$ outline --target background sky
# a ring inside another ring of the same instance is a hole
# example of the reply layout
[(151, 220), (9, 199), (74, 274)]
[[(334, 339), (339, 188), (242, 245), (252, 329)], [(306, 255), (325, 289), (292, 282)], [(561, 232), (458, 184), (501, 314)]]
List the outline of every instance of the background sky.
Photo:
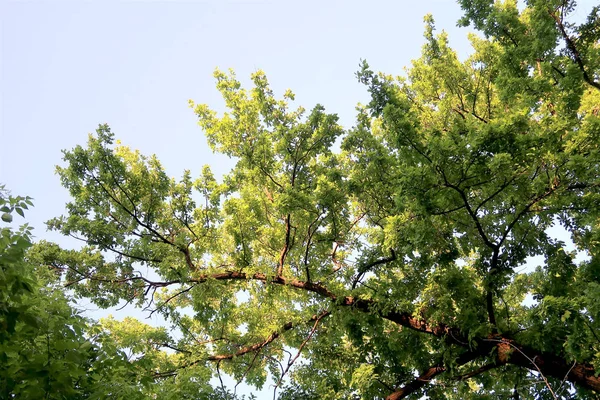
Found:
[(308, 109), (320, 102), (330, 112), (338, 113), (344, 126), (352, 126), (357, 102), (367, 100), (366, 89), (354, 78), (360, 61), (365, 58), (374, 69), (398, 75), (419, 54), (423, 39), (423, 15), (432, 11), (439, 27), (450, 31), (452, 43), (466, 54), (468, 48), (464, 32), (456, 32), (456, 21), (460, 16), (460, 8), (452, 1), (432, 0), (415, 2), (339, 1), (138, 1), (120, 2), (106, 1), (4, 1), (0, 13), (2, 21), (0, 181), (15, 194), (34, 196), (35, 208), (27, 215), (39, 238), (61, 239), (45, 232), (43, 222), (61, 213), (68, 196), (54, 172), (54, 167), (61, 162), (61, 150), (85, 144), (88, 136), (101, 123), (108, 123), (122, 143), (149, 155), (156, 154), (170, 175), (179, 177), (184, 168), (198, 174), (203, 164), (209, 164), (218, 172), (225, 172), (231, 165), (226, 158), (212, 154), (188, 104), (189, 98), (222, 111), (223, 104), (212, 75), (215, 68), (234, 69), (239, 79), (247, 83), (252, 72), (261, 69), (265, 71), (276, 93), (281, 94), (289, 87), (296, 93), (296, 103)]
[[(0, 182), (15, 195), (27, 195), (34, 198), (35, 208), (27, 214), (27, 219), (35, 228), (36, 238), (52, 240), (68, 246), (64, 238), (46, 231), (43, 222), (62, 213), (69, 196), (54, 173), (54, 166), (61, 163), (61, 150), (85, 144), (89, 133), (94, 131), (99, 123), (108, 123), (119, 140), (147, 155), (156, 154), (170, 175), (178, 178), (185, 168), (197, 175), (206, 163), (219, 175), (225, 172), (233, 165), (227, 158), (211, 152), (188, 104), (189, 98), (222, 111), (223, 103), (215, 87), (212, 75), (215, 68), (233, 68), (241, 81), (247, 83), (252, 72), (261, 69), (265, 71), (276, 94), (281, 95), (288, 87), (296, 93), (296, 103), (309, 109), (319, 102), (339, 116), (345, 128), (353, 125), (356, 103), (368, 101), (366, 89), (358, 83), (354, 75), (361, 59), (366, 59), (373, 69), (397, 75), (419, 55), (423, 40), (423, 15), (433, 13), (438, 29), (449, 32), (451, 44), (463, 58), (469, 53), (466, 29), (455, 28), (462, 11), (455, 2), (448, 0), (394, 1), (283, 1), (99, 1), (9, 1), (0, 2), (1, 42), (0, 65)], [(580, 1), (583, 10), (591, 8), (596, 1)], [(574, 16), (584, 18), (585, 11)]]

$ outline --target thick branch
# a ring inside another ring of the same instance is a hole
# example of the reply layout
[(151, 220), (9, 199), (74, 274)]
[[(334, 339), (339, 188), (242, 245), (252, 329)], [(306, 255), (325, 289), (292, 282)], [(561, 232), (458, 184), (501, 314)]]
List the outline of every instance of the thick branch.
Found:
[[(187, 283), (201, 283), (211, 280), (256, 280), (268, 283), (288, 286), (312, 292), (336, 302), (339, 306), (348, 307), (363, 312), (373, 312), (381, 317), (404, 327), (441, 338), (445, 338), (449, 342), (467, 348), (471, 347), (465, 335), (459, 329), (441, 323), (433, 325), (422, 319), (414, 317), (411, 313), (394, 311), (382, 312), (377, 310), (377, 304), (374, 300), (355, 298), (351, 296), (341, 297), (336, 295), (326, 287), (318, 283), (307, 282), (281, 277), (270, 277), (261, 273), (249, 274), (234, 271), (221, 273), (203, 275)], [(488, 356), (493, 349), (497, 352), (499, 362), (511, 364), (540, 372), (545, 375), (561, 380), (566, 376), (566, 380), (586, 388), (600, 392), (600, 377), (595, 376), (595, 370), (592, 365), (578, 362), (574, 365), (563, 358), (520, 345), (512, 340), (503, 338), (481, 338), (470, 341), (476, 345), (476, 354), (479, 358)], [(282, 332), (293, 328), (292, 324), (288, 323), (279, 331), (274, 333), (262, 342), (239, 350), (235, 355), (241, 355), (262, 348), (277, 338)], [(180, 280), (165, 282), (153, 282), (141, 277), (132, 277), (124, 280), (105, 280), (112, 282), (142, 279), (148, 283), (158, 287), (164, 287), (173, 284), (181, 284)], [(232, 359), (234, 355), (211, 356), (211, 360)], [(313, 322), (319, 316), (313, 316)], [(530, 361), (535, 360), (535, 365)], [(511, 342), (510, 346), (505, 344)]]
[[(446, 367), (441, 363), (429, 368), (416, 379), (413, 381), (407, 384), (399, 390), (389, 395), (385, 400), (397, 400), (402, 399), (418, 390), (431, 382), (434, 377), (446, 371)], [(474, 360), (480, 355), (478, 353), (469, 351), (462, 354), (456, 361), (458, 365), (462, 365)]]
[(208, 360), (213, 361), (217, 361), (233, 359), (235, 357), (241, 356), (254, 351), (259, 350), (263, 348), (272, 342), (280, 336), (284, 332), (292, 329), (294, 325), (290, 322), (284, 325), (280, 331), (273, 332), (269, 337), (262, 342), (257, 343), (253, 345), (241, 348), (237, 352), (228, 354), (214, 355), (207, 357)]
[(552, 377), (561, 381), (564, 379), (580, 386), (600, 392), (600, 376), (596, 376), (596, 371), (592, 365), (584, 363), (576, 363), (568, 362), (563, 358), (548, 353), (540, 352), (528, 347), (518, 345), (518, 343), (508, 339), (480, 339), (481, 348), (495, 348), (497, 352), (497, 357), (500, 362), (504, 362), (532, 370), (538, 372), (542, 375)]
[[(400, 400), (411, 394), (430, 383), (434, 377), (446, 371), (446, 368), (438, 364), (437, 366), (431, 367), (415, 380), (405, 385), (399, 390), (394, 392), (387, 397), (386, 400)], [(465, 374), (453, 377), (452, 379), (459, 380), (465, 380), (471, 378), (487, 371), (501, 366), (503, 364), (490, 363)]]
[(447, 369), (441, 365), (436, 365), (428, 369), (416, 379), (402, 387), (401, 389), (393, 393), (386, 397), (386, 400), (398, 400), (402, 399), (420, 389), (431, 382), (434, 377), (444, 372)]

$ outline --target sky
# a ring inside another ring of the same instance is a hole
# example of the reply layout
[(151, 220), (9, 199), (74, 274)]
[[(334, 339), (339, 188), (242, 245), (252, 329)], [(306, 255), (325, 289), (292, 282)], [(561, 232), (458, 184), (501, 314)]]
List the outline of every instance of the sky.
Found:
[[(361, 59), (366, 59), (373, 69), (397, 75), (418, 56), (423, 42), (423, 15), (433, 13), (437, 28), (449, 32), (451, 44), (463, 59), (469, 52), (467, 28), (457, 29), (456, 22), (461, 15), (460, 7), (451, 0), (392, 1), (278, 0), (164, 1), (63, 1), (7, 0), (0, 3), (1, 42), (0, 63), (0, 182), (15, 195), (26, 195), (34, 198), (35, 207), (26, 216), (37, 238), (70, 245), (65, 239), (45, 230), (44, 221), (61, 214), (69, 198), (54, 172), (62, 157), (61, 150), (85, 144), (88, 136), (101, 123), (108, 123), (119, 140), (147, 155), (156, 154), (170, 175), (178, 178), (186, 168), (196, 175), (208, 163), (219, 176), (232, 166), (231, 160), (211, 152), (188, 104), (189, 99), (222, 111), (223, 105), (212, 75), (215, 68), (234, 70), (241, 81), (247, 84), (251, 73), (259, 69), (265, 71), (277, 95), (289, 88), (296, 93), (296, 103), (309, 109), (319, 102), (330, 112), (337, 113), (344, 127), (353, 126), (356, 103), (368, 101), (366, 89), (358, 83), (355, 74)], [(594, 1), (580, 1), (588, 9)]]
[(367, 100), (366, 89), (354, 78), (360, 61), (365, 58), (374, 69), (400, 75), (411, 60), (418, 57), (423, 40), (423, 16), (430, 11), (436, 16), (438, 26), (448, 30), (459, 48), (466, 52), (465, 31), (455, 34), (460, 8), (450, 1), (389, 2), (333, 1), (121, 1), (3, 1), (0, 12), (2, 21), (0, 181), (15, 194), (32, 196), (36, 207), (27, 215), (38, 237), (62, 240), (57, 235), (46, 232), (43, 222), (61, 213), (68, 196), (55, 173), (55, 165), (62, 163), (62, 150), (86, 143), (88, 133), (93, 132), (100, 123), (108, 123), (119, 140), (147, 155), (156, 154), (170, 175), (179, 177), (185, 168), (197, 174), (205, 163), (220, 174), (231, 168), (231, 161), (211, 152), (188, 104), (189, 98), (222, 111), (223, 102), (215, 88), (213, 74), (215, 68), (234, 69), (241, 82), (248, 83), (250, 74), (260, 68), (265, 71), (276, 93), (282, 94), (288, 87), (296, 93), (296, 103), (308, 109), (321, 102), (329, 112), (338, 113), (343, 124), (349, 128), (353, 123), (356, 103)]

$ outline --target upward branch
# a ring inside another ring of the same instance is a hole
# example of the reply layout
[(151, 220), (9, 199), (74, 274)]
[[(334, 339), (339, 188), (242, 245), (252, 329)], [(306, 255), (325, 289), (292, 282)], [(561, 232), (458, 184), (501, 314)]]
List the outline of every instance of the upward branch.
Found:
[(580, 70), (582, 74), (584, 81), (596, 89), (600, 90), (600, 83), (592, 79), (592, 78), (588, 73), (585, 65), (578, 49), (574, 41), (567, 32), (565, 28), (564, 24), (561, 18), (555, 12), (548, 8), (549, 15), (554, 19), (559, 30), (566, 44), (568, 49), (571, 53), (575, 62)]

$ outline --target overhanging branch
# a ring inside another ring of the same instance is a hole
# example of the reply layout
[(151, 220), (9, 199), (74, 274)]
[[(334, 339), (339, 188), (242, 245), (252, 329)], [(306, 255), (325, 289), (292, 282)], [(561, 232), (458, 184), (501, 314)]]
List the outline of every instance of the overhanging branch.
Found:
[[(586, 388), (600, 392), (600, 377), (596, 376), (594, 367), (589, 364), (567, 362), (564, 358), (523, 346), (511, 339), (498, 337), (467, 340), (466, 335), (457, 328), (440, 323), (432, 325), (425, 320), (414, 317), (411, 313), (395, 311), (382, 312), (377, 310), (377, 304), (374, 300), (357, 298), (350, 296), (341, 297), (332, 292), (325, 286), (319, 283), (307, 282), (281, 277), (273, 277), (260, 273), (250, 274), (232, 271), (220, 273), (203, 275), (194, 279), (187, 281), (187, 283), (201, 283), (211, 280), (257, 280), (267, 283), (288, 286), (314, 293), (335, 302), (338, 306), (351, 308), (361, 312), (370, 312), (406, 328), (445, 339), (450, 343), (465, 348), (476, 348), (476, 357), (487, 357), (493, 350), (497, 352), (499, 362), (510, 364), (529, 369), (560, 380), (565, 379)], [(228, 359), (251, 352), (264, 347), (277, 338), (282, 333), (293, 328), (293, 323), (288, 323), (281, 329), (270, 336), (264, 341), (237, 351), (231, 354), (211, 356), (207, 359), (216, 361)], [(130, 279), (142, 279), (160, 287), (182, 283), (181, 281), (157, 282), (152, 282), (140, 277), (134, 277)], [(313, 316), (311, 320), (315, 321), (318, 316)], [(536, 360), (533, 366), (531, 360)], [(505, 344), (511, 342), (510, 346)], [(518, 348), (519, 352), (513, 349)]]
[[(154, 373), (153, 378), (162, 378), (177, 375), (177, 371), (186, 368), (196, 365), (205, 360), (220, 362), (226, 360), (230, 360), (250, 353), (259, 351), (267, 346), (281, 336), (285, 332), (290, 330), (297, 326), (297, 325), (292, 322), (288, 322), (282, 326), (279, 330), (273, 332), (271, 335), (261, 342), (248, 346), (243, 347), (233, 353), (210, 355), (204, 358), (193, 361), (180, 366), (175, 369), (167, 371)], [(328, 311), (324, 311), (317, 315), (313, 315), (308, 321), (309, 322), (315, 321), (315, 324), (309, 338), (313, 335), (317, 324), (324, 318), (332, 314)]]

